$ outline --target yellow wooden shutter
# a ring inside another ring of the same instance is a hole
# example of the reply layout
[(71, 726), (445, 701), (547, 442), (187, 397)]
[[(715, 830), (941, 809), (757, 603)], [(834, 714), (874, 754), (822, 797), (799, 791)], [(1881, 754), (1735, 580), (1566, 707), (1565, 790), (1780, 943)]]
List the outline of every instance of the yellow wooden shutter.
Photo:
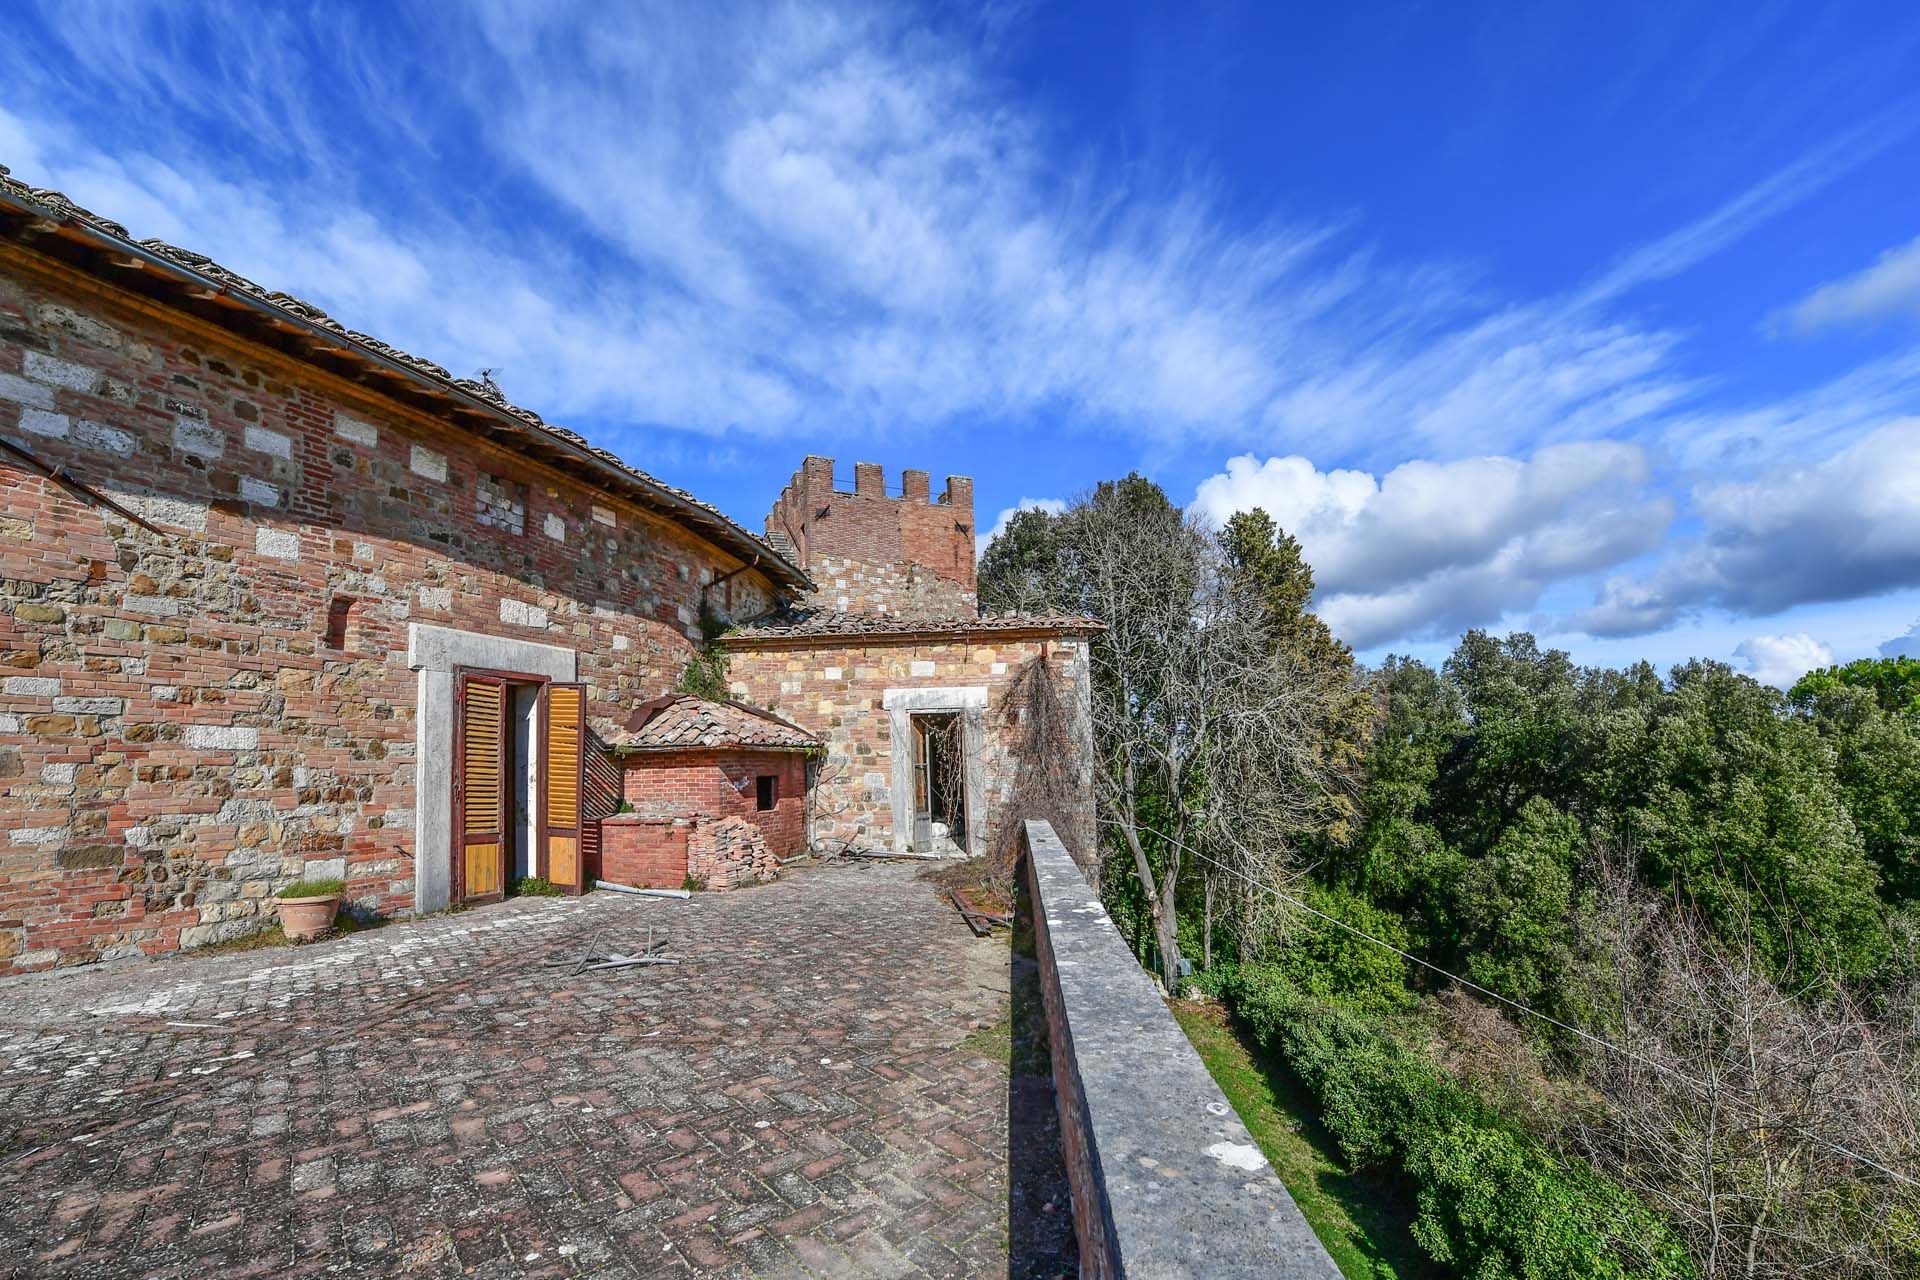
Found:
[(585, 729), (585, 690), (583, 685), (554, 683), (547, 688), (544, 741), (545, 831), (545, 874), (550, 884), (577, 889), (582, 888), (580, 845), (583, 734)]
[(504, 779), (503, 774), (504, 686), (494, 681), (470, 679), (463, 682), (461, 716), (461, 825), (459, 834), (464, 868), (464, 896), (469, 898), (489, 896), (503, 892), (504, 864)]

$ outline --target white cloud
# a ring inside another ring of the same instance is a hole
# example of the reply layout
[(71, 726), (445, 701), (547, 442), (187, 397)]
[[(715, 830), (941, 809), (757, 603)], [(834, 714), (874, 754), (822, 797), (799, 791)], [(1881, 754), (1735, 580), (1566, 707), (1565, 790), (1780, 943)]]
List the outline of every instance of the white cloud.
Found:
[(1305, 457), (1235, 457), (1198, 487), (1194, 506), (1215, 521), (1258, 506), (1299, 541), (1316, 577), (1316, 609), (1341, 636), (1361, 648), (1402, 638), (1451, 633), (1533, 605), (1552, 583), (1621, 564), (1658, 546), (1673, 515), (1670, 503), (1648, 490), (1648, 463), (1639, 447), (1622, 443), (1592, 442), (1549, 446), (1525, 460), (1495, 455), (1445, 463), (1414, 460), (1379, 477), (1357, 470), (1320, 471)]
[(1833, 653), (1829, 647), (1804, 632), (1778, 635), (1754, 635), (1736, 646), (1735, 655), (1757, 681), (1787, 689), (1809, 670), (1833, 665)]
[(1881, 644), (1878, 649), (1880, 655), (1885, 658), (1906, 657), (1920, 658), (1920, 622), (1916, 622), (1908, 631)]
[[(71, 66), (0, 48), (18, 117), (0, 123), (21, 177), (61, 187), (134, 230), (194, 247), (461, 372), (494, 366), (512, 395), (542, 412), (725, 432), (838, 434), (925, 428), (966, 416), (1028, 413), (1165, 440), (1207, 438), (1306, 448), (1336, 437), (1349, 456), (1388, 459), (1402, 447), (1441, 457), (1601, 436), (1674, 409), (1695, 387), (1674, 368), (1678, 335), (1607, 313), (1622, 295), (1717, 250), (1871, 153), (1895, 127), (1871, 121), (1635, 254), (1574, 297), (1504, 302), (1449, 265), (1383, 263), (1334, 223), (1246, 225), (1189, 182), (1159, 188), (1143, 173), (1120, 185), (1059, 151), (1048, 119), (1005, 97), (1005, 83), (963, 27), (829, 3), (770, 4), (754, 13), (493, 3), (469, 11), (401, 6), (394, 16), (427, 63), (403, 81), (387, 56), (395, 35), (346, 19), (315, 43), (292, 21), (233, 24), (180, 5), (47, 7), (42, 19), (72, 47)], [(236, 102), (257, 149), (210, 143), (207, 130), (234, 127), (206, 104)]]
[(1775, 322), (1802, 333), (1813, 333), (1837, 327), (1872, 324), (1892, 318), (1920, 319), (1920, 237), (1906, 244), (1887, 250), (1872, 265), (1851, 276), (1822, 285), (1778, 316)]
[(1043, 511), (1057, 516), (1066, 510), (1066, 502), (1058, 499), (1039, 499), (1022, 497), (1015, 506), (1001, 509), (992, 528), (983, 534), (976, 534), (976, 559), (983, 554), (988, 544), (995, 538), (1004, 533), (1013, 517), (1020, 511), (1033, 510)]
[(1853, 599), (1920, 584), (1920, 418), (1887, 424), (1820, 462), (1779, 465), (1754, 479), (1703, 485), (1693, 490), (1692, 507), (1704, 527), (1700, 537), (1673, 547), (1650, 574), (1618, 576), (1605, 583), (1595, 606), (1574, 620), (1584, 630), (1596, 635), (1626, 635), (1656, 630), (1703, 606), (1719, 607), (1746, 614), (1769, 615), (1800, 604)]

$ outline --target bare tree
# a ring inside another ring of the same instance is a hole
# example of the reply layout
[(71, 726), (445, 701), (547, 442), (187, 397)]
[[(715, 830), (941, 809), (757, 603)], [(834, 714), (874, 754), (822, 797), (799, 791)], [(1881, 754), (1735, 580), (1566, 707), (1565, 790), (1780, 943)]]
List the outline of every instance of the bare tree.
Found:
[(1916, 1052), (1911, 1039), (1874, 1022), (1839, 983), (1818, 991), (1787, 992), (1772, 983), (1752, 950), (1724, 948), (1686, 908), (1651, 897), (1618, 863), (1602, 865), (1594, 908), (1581, 918), (1585, 987), (1598, 1017), (1625, 1053), (1584, 1042), (1576, 1052), (1581, 1077), (1598, 1099), (1562, 1132), (1569, 1145), (1660, 1209), (1682, 1234), (1707, 1277), (1913, 1276), (1920, 1257), (1920, 1108), (1916, 1107)]
[(1211, 528), (1174, 508), (1150, 482), (1132, 478), (1097, 488), (1059, 520), (1051, 597), (1101, 619), (1108, 629), (1091, 644), (1091, 682), (1096, 755), (1094, 785), (1100, 819), (1128, 859), (1148, 904), (1160, 956), (1162, 985), (1177, 987), (1180, 961), (1177, 905), (1193, 863), (1225, 872), (1212, 888), (1272, 885), (1292, 874), (1291, 857), (1300, 835), (1325, 823), (1345, 782), (1320, 746), (1333, 701), (1350, 696), (1346, 675), (1311, 669), (1275, 639), (1266, 599), (1241, 575), (1231, 571)]

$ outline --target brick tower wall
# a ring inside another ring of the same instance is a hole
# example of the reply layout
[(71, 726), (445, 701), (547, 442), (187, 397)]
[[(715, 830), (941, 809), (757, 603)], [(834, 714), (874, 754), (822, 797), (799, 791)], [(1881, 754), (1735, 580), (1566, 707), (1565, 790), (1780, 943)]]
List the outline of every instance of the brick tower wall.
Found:
[(790, 539), (800, 563), (819, 585), (807, 604), (832, 611), (888, 614), (927, 619), (969, 617), (977, 614), (972, 480), (949, 475), (944, 493), (932, 498), (928, 473), (912, 469), (902, 473), (902, 495), (890, 498), (881, 466), (857, 462), (852, 492), (834, 488), (833, 459), (809, 455), (779, 498), (766, 521), (767, 534)]

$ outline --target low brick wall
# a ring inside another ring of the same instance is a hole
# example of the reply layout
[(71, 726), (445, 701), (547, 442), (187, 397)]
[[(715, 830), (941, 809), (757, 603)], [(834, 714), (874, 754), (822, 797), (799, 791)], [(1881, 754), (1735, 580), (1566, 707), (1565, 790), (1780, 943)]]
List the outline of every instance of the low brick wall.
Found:
[(1338, 1280), (1339, 1272), (1166, 1007), (1151, 977), (1140, 968), (1084, 876), (1046, 822), (1027, 821), (1024, 828), (1024, 862), (1083, 1277)]
[(599, 865), (587, 867), (588, 877), (641, 888), (681, 888), (688, 875), (688, 842), (693, 828), (691, 820), (620, 814), (603, 819)]

